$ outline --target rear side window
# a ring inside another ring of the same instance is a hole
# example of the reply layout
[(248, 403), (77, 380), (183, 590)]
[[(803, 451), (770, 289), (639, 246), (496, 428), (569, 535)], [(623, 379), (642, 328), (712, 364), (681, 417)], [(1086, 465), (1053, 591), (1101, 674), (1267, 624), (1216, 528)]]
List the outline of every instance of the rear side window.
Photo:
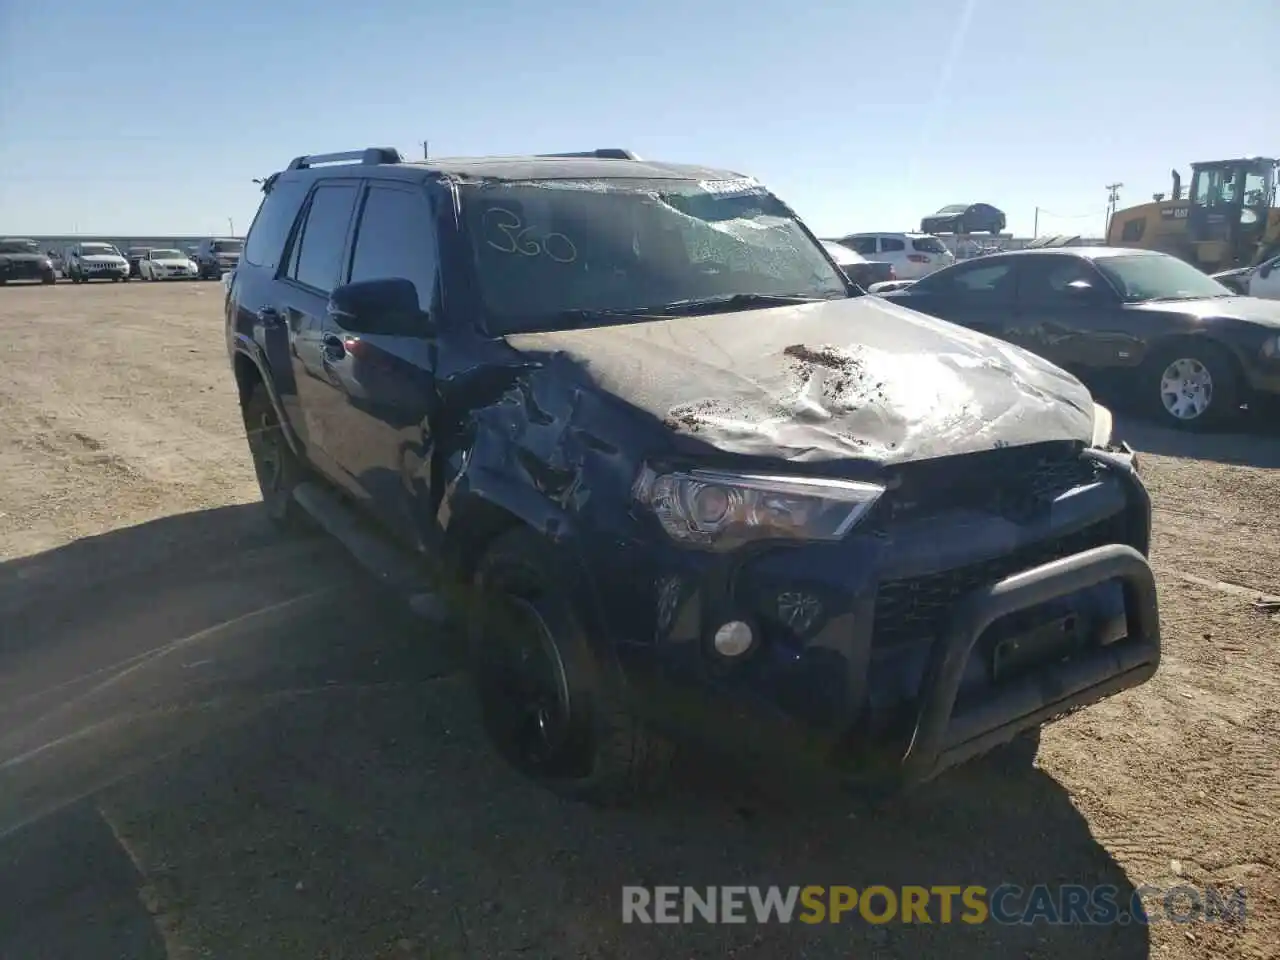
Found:
[(338, 284), (345, 245), (357, 194), (356, 185), (349, 183), (320, 184), (313, 194), (297, 245), (298, 255), (294, 260), (290, 273), (291, 279), (326, 294)]
[(938, 239), (931, 237), (913, 238), (912, 243), (914, 250), (922, 253), (935, 254), (941, 254), (946, 252), (946, 248)]
[(899, 252), (905, 250), (905, 244), (903, 240), (889, 237), (882, 237), (880, 240), (880, 248), (881, 252)]
[(373, 186), (367, 194), (355, 241), (350, 278), (351, 282), (393, 278), (410, 279), (416, 287), (421, 308), (425, 311), (431, 310), (437, 272), (437, 250), (430, 207), (424, 195), (406, 190)]
[[(291, 228), (306, 194), (307, 185), (301, 181), (279, 181), (264, 199), (246, 238), (243, 254), (245, 261), (253, 265), (267, 268), (274, 271), (277, 267)], [(209, 251), (209, 241), (202, 241), (199, 248), (201, 255)]]

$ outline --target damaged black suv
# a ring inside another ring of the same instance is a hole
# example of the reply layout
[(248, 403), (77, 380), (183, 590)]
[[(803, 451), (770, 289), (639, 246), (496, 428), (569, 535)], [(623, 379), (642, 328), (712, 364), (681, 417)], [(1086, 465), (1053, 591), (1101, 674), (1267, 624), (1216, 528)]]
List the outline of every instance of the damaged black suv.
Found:
[(264, 199), (226, 291), (226, 336), (266, 510), (280, 525), (317, 521), (425, 610), (427, 597), (461, 597), (481, 711), (495, 747), (524, 772), (567, 796), (617, 800), (651, 783), (682, 737), (784, 757), (820, 755), (850, 775), (918, 783), (963, 760), (1036, 742), (1040, 724), (1149, 679), (1161, 655), (1155, 588), (1147, 562), (1151, 507), (1130, 449), (1112, 441), (1110, 416), (1073, 377), (1019, 348), (872, 298), (848, 281), (797, 215), (753, 179), (728, 171), (644, 161), (621, 149), (546, 156), (405, 161), (391, 148), (298, 158), (263, 182)]

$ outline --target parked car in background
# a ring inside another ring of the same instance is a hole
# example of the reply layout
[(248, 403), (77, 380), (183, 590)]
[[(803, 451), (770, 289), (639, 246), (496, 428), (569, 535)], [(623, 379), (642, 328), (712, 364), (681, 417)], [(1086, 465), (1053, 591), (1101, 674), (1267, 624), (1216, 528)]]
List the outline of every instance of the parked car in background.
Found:
[(1240, 296), (1184, 261), (1162, 253), (1115, 247), (1079, 247), (1006, 252), (958, 264), (884, 296), (890, 301), (1017, 344), (1083, 377), (1120, 381), (1139, 404), (1173, 426), (1197, 427), (1234, 417), (1247, 399), (1280, 397), (1280, 302)]
[(874, 262), (866, 260), (849, 248), (835, 241), (823, 240), (822, 244), (837, 265), (855, 283), (867, 291), (872, 284), (896, 279), (892, 265), (886, 262)]
[(113, 244), (102, 242), (84, 242), (69, 247), (66, 256), (66, 272), (73, 283), (82, 283), (97, 279), (108, 279), (114, 282), (130, 280), (130, 269), (128, 261)]
[(149, 281), (172, 279), (196, 279), (199, 275), (199, 269), (196, 263), (184, 253), (176, 249), (151, 249), (139, 263), (140, 278)]
[(1280, 255), (1258, 265), (1253, 271), (1248, 280), (1248, 294), (1253, 297), (1280, 300)]
[(970, 203), (945, 206), (932, 215), (921, 219), (921, 232), (927, 234), (956, 234), (987, 233), (994, 235), (1001, 233), (1006, 227), (1006, 216), (1001, 210), (989, 204), (983, 203)]
[(202, 279), (220, 279), (224, 273), (235, 268), (239, 261), (244, 241), (237, 238), (207, 238), (198, 245), (195, 260), (199, 268), (199, 274)]
[(40, 250), (38, 245), (34, 240), (19, 238), (2, 238), (0, 242), (0, 285), (15, 281), (37, 281), (47, 284), (55, 284), (57, 277), (56, 271), (48, 255)]
[(923, 234), (901, 233), (856, 233), (835, 239), (839, 243), (851, 249), (867, 260), (891, 263), (897, 278), (909, 280), (918, 279), (955, 262), (955, 257), (937, 237)]
[(371, 148), (294, 160), (263, 180), (264, 197), (226, 296), (224, 337), (266, 515), (285, 529), (312, 518), (405, 593), (432, 575), (440, 596), (465, 600), (467, 648), (482, 723), (497, 750), (527, 776), (567, 796), (609, 802), (653, 786), (680, 739), (787, 759), (822, 754), (847, 772), (875, 770), (896, 785), (915, 784), (993, 750), (1010, 766), (1031, 766), (1042, 723), (1152, 677), (1161, 658), (1157, 598), (1148, 561), (1151, 507), (1131, 453), (1112, 439), (1112, 418), (1074, 377), (1027, 352), (859, 292), (784, 203), (753, 179), (731, 171), (645, 160), (617, 148), (576, 154), (404, 162), (395, 149)]
[(129, 263), (131, 278), (141, 278), (140, 263), (147, 256), (150, 248), (142, 247), (131, 247), (126, 250), (125, 256)]

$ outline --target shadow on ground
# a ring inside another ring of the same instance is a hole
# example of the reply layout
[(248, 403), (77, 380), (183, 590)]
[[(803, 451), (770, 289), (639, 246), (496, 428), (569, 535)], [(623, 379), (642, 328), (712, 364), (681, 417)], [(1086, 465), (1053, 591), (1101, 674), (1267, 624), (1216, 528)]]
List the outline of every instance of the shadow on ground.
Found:
[(976, 768), (959, 771), (910, 801), (877, 812), (831, 791), (752, 780), (702, 762), (685, 764), (667, 795), (640, 809), (603, 812), (559, 801), (509, 772), (486, 748), (447, 644), (411, 619), (324, 540), (282, 541), (265, 530), (256, 508), (239, 507), (160, 520), (0, 568), (0, 957), (148, 956), (645, 958), (650, 957), (1146, 957), (1149, 940), (1141, 926), (1005, 927), (934, 922), (929, 925), (622, 925), (621, 888), (628, 884), (767, 885), (1111, 884), (1126, 903), (1133, 889), (1056, 782), (1038, 770), (1014, 779)]
[(1270, 418), (1263, 411), (1243, 413), (1241, 419), (1218, 429), (1195, 431), (1169, 428), (1151, 420), (1130, 415), (1116, 416), (1115, 436), (1127, 442), (1137, 451), (1168, 457), (1210, 461), (1226, 464), (1265, 468), (1280, 468), (1280, 418)]

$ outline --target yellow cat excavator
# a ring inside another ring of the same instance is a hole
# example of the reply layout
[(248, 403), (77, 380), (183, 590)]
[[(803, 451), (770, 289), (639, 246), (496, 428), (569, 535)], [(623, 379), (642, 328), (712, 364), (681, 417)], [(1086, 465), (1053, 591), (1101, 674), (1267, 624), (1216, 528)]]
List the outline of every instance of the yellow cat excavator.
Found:
[(1108, 226), (1107, 245), (1157, 250), (1175, 255), (1210, 273), (1259, 263), (1280, 252), (1280, 208), (1276, 207), (1276, 185), (1280, 162), (1271, 158), (1249, 157), (1193, 163), (1189, 194), (1184, 198), (1179, 171), (1172, 170), (1172, 190), (1169, 198), (1157, 193), (1151, 202), (1114, 212)]

